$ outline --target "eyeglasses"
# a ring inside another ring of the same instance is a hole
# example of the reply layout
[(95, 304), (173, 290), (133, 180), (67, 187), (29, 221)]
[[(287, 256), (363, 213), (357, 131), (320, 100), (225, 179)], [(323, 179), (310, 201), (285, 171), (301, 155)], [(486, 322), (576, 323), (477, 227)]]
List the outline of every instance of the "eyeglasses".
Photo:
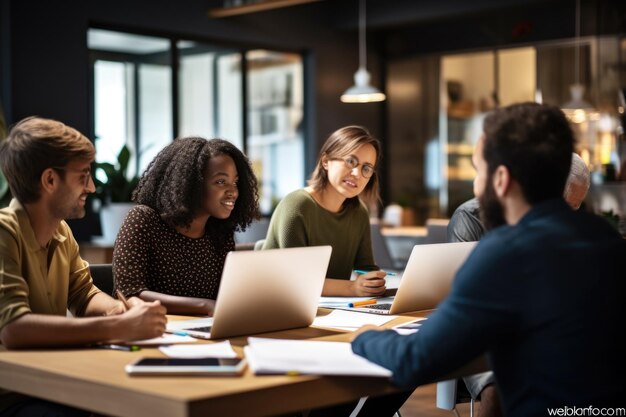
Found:
[(352, 156), (349, 156), (345, 158), (335, 158), (335, 160), (343, 160), (346, 167), (352, 170), (360, 166), (362, 166), (360, 170), (361, 174), (364, 178), (371, 178), (375, 171), (375, 167), (370, 164), (360, 164), (357, 158)]
[(72, 169), (64, 167), (51, 167), (52, 169), (65, 172), (77, 172), (83, 174), (79, 176), (79, 180), (82, 181), (84, 187), (88, 187), (92, 179), (91, 170), (83, 171), (85, 170), (76, 169)]

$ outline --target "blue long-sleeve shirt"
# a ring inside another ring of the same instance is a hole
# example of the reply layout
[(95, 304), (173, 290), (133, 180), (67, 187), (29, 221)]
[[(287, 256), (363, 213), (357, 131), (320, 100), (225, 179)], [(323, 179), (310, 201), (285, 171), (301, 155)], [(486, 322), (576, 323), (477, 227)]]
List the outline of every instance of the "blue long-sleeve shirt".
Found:
[(431, 381), (453, 371), (486, 351), (490, 364), (496, 375), (507, 416), (547, 415), (546, 407), (625, 405), (626, 349), (626, 242), (601, 218), (585, 213), (573, 212), (561, 199), (536, 205), (515, 226), (504, 226), (486, 234), (458, 272), (449, 295), (415, 334), (403, 337), (392, 331), (363, 333), (352, 343), (355, 352), (393, 371), (393, 382), (408, 387)]

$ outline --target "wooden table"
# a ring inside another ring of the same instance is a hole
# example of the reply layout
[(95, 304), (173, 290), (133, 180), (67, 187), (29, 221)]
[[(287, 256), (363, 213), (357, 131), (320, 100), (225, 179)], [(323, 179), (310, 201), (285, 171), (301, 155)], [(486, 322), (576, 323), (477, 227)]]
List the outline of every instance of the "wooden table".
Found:
[[(393, 392), (395, 388), (386, 379), (357, 377), (283, 376), (255, 376), (248, 369), (242, 377), (150, 376), (145, 377), (127, 376), (123, 366), (143, 356), (164, 356), (154, 347), (136, 352), (89, 349), (42, 350), (36, 351), (0, 351), (0, 387), (33, 396), (112, 416), (189, 417), (214, 415), (219, 416), (264, 416), (290, 412), (355, 400), (363, 396)], [(310, 327), (264, 334), (263, 337), (348, 341), (351, 334)], [(236, 350), (241, 355), (246, 337), (229, 339)], [(412, 319), (408, 316), (395, 319), (385, 326), (391, 326)], [(324, 315), (327, 310), (319, 310)]]

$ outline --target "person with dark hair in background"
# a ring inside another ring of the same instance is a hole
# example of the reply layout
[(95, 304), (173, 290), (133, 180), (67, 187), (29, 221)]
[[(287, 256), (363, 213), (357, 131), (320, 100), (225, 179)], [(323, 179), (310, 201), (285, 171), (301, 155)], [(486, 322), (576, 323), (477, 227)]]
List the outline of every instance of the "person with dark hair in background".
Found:
[(257, 181), (246, 156), (230, 142), (220, 139), (207, 139), (196, 137), (178, 138), (158, 153), (142, 175), (133, 196), (137, 206), (131, 209), (124, 221), (116, 239), (113, 257), (113, 269), (115, 285), (125, 296), (137, 296), (145, 300), (159, 300), (171, 313), (212, 315), (227, 252), (235, 250), (234, 235), (235, 230), (243, 230), (259, 217)]
[(622, 322), (626, 312), (625, 295), (626, 243), (606, 221), (589, 213), (571, 210), (562, 197), (571, 162), (574, 138), (566, 118), (558, 108), (534, 103), (524, 103), (497, 109), (488, 115), (473, 158), (477, 173), (474, 189), (487, 233), (457, 273), (450, 294), (414, 335), (402, 336), (393, 331), (367, 326), (358, 331), (352, 345), (356, 353), (393, 371), (393, 382), (404, 387), (414, 387), (443, 376), (485, 352), (495, 375), (505, 414), (511, 416), (547, 415), (551, 409), (563, 407), (602, 407), (623, 406), (626, 366), (626, 333)]
[[(478, 199), (474, 198), (460, 205), (453, 214), (448, 225), (447, 232), (448, 242), (460, 242), (479, 241), (485, 232), (480, 216), (480, 209)], [(481, 417), (502, 415), (499, 399), (495, 386), (495, 378), (492, 371), (463, 377), (464, 382), (471, 397), (476, 400), (480, 400), (480, 406), (477, 415)], [(569, 175), (566, 182), (563, 198), (573, 210), (578, 210), (585, 199), (590, 186), (590, 171), (581, 157), (573, 152)]]
[[(332, 246), (332, 254), (323, 291), (324, 296), (378, 296), (385, 292), (385, 272), (380, 271), (373, 258), (369, 215), (365, 204), (372, 205), (378, 201), (378, 177), (376, 169), (381, 156), (380, 142), (361, 126), (346, 126), (332, 133), (321, 148), (316, 166), (307, 187), (290, 193), (278, 205), (271, 219), (264, 249), (326, 245)], [(350, 280), (353, 269), (370, 271), (360, 275), (354, 280)]]
[[(87, 262), (80, 258), (78, 245), (65, 219), (84, 218), (87, 195), (96, 191), (90, 171), (95, 155), (93, 144), (78, 131), (58, 121), (31, 116), (17, 123), (0, 146), (0, 166), (7, 179), (14, 198), (8, 207), (0, 210), (0, 343), (9, 349), (73, 346), (102, 342), (127, 341), (157, 337), (164, 332), (166, 323), (165, 308), (158, 302), (146, 303), (136, 298), (130, 298), (127, 305), (112, 298), (94, 286)], [(89, 412), (78, 410), (62, 405), (0, 390), (0, 416), (22, 417), (43, 416), (90, 416)], [(68, 308), (73, 316), (67, 317)]]

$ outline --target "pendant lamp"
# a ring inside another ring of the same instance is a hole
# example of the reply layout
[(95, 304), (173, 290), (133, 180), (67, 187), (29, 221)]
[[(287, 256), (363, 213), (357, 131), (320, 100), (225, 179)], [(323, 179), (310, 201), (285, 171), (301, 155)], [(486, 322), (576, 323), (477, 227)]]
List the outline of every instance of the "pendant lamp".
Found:
[(588, 114), (596, 111), (591, 104), (584, 100), (585, 87), (580, 81), (580, 31), (581, 19), (580, 0), (576, 0), (576, 24), (575, 62), (575, 83), (570, 86), (571, 100), (566, 103), (561, 107), (566, 116), (574, 123), (584, 123), (588, 118)]
[(370, 85), (370, 75), (366, 68), (366, 48), (365, 29), (366, 19), (365, 0), (359, 0), (359, 67), (354, 76), (354, 85), (346, 90), (341, 97), (341, 101), (347, 103), (363, 103), (384, 101), (386, 97), (381, 91)]

